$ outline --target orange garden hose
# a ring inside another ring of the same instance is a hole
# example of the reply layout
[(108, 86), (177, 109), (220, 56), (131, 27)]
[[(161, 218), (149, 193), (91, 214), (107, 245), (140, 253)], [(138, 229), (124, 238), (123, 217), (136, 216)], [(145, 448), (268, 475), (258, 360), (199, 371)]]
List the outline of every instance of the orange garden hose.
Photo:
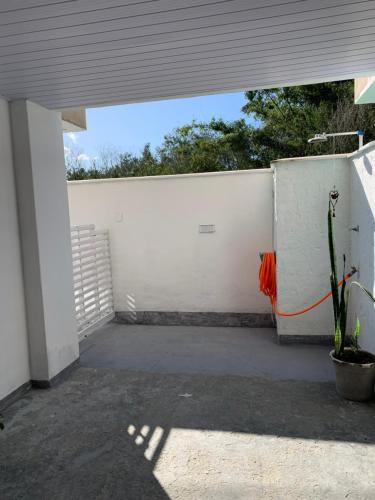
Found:
[[(332, 292), (328, 293), (311, 305), (303, 310), (291, 313), (287, 313), (280, 311), (276, 308), (277, 301), (276, 280), (276, 265), (274, 252), (268, 252), (263, 254), (262, 262), (259, 271), (259, 283), (260, 291), (269, 297), (272, 305), (273, 313), (285, 317), (297, 316), (305, 313), (313, 309), (318, 306), (331, 296)], [(353, 272), (346, 275), (338, 284), (340, 287), (344, 281), (348, 279), (352, 276)]]

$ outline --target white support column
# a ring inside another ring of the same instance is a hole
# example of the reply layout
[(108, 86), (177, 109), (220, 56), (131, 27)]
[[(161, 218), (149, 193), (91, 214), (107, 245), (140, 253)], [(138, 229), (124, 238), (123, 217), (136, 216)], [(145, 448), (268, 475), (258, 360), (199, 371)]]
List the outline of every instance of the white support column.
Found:
[(22, 273), (22, 264), (17, 213), (16, 194), (13, 166), (11, 132), (8, 102), (0, 98), (0, 278), (0, 412), (10, 399), (4, 400), (15, 391), (18, 395), (20, 388), (27, 386), (30, 379), (28, 351), (28, 345)]
[(22, 250), (24, 282), (29, 342), (31, 379), (41, 385), (48, 385), (52, 379), (76, 360), (79, 355), (74, 308), (73, 291), (72, 264), (68, 207), (61, 120), (59, 113), (48, 110), (26, 100), (11, 102), (11, 114), (14, 160)]

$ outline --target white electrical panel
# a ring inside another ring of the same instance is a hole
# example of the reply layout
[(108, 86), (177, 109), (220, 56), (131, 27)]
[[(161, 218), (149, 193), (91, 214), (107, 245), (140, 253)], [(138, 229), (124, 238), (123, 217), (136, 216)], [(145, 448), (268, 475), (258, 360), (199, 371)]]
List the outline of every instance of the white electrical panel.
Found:
[(216, 229), (214, 224), (203, 224), (199, 225), (199, 233), (214, 233)]

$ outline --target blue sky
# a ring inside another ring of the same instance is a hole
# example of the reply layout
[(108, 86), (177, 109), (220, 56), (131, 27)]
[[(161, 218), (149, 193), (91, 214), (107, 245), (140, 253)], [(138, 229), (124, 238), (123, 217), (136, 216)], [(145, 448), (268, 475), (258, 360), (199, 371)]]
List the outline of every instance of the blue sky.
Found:
[(64, 134), (65, 147), (82, 153), (84, 159), (88, 160), (97, 156), (103, 148), (114, 148), (122, 152), (140, 153), (144, 145), (149, 142), (153, 150), (162, 143), (164, 135), (171, 132), (174, 128), (189, 123), (194, 119), (198, 121), (208, 121), (213, 117), (229, 120), (244, 118), (249, 122), (253, 120), (240, 112), (245, 102), (244, 92), (196, 97), (108, 107), (87, 109), (87, 131), (73, 134)]

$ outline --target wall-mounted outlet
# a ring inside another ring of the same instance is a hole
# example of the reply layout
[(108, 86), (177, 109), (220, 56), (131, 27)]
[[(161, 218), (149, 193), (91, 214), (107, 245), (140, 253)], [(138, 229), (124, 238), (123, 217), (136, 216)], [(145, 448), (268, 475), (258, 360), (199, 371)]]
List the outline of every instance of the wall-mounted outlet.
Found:
[(122, 222), (123, 222), (123, 212), (119, 211), (115, 213), (115, 222), (119, 223)]
[(199, 233), (214, 233), (216, 230), (215, 225), (213, 224), (200, 224), (199, 227)]

